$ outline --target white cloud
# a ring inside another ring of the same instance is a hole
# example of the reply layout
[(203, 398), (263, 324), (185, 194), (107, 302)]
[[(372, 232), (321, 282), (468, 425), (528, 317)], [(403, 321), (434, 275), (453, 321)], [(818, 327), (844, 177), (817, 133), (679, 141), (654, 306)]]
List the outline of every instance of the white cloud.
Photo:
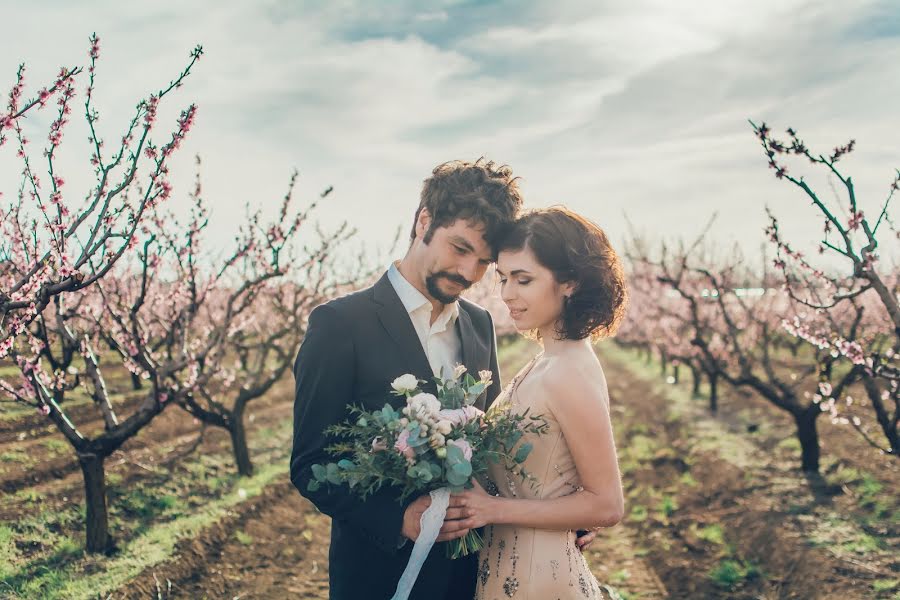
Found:
[[(4, 44), (15, 51), (0, 54), (0, 81), (11, 82), (18, 60), (28, 60), (34, 83), (51, 77), (60, 63), (84, 60), (89, 32), (96, 30), (104, 41), (97, 89), (106, 135), (114, 139), (137, 99), (167, 81), (181, 67), (194, 43), (203, 43), (207, 53), (160, 121), (173, 124), (178, 109), (195, 99), (200, 106), (197, 125), (176, 164), (183, 190), (192, 177), (192, 153), (203, 154), (205, 187), (221, 243), (226, 243), (241, 217), (243, 202), (277, 205), (292, 167), (301, 169), (299, 197), (311, 197), (330, 184), (336, 192), (320, 213), (328, 224), (349, 217), (364, 240), (386, 244), (400, 225), (406, 231), (423, 180), (435, 164), (453, 158), (491, 157), (513, 165), (532, 206), (564, 202), (618, 233), (624, 229), (623, 210), (649, 230), (674, 235), (694, 233), (712, 210), (719, 210), (718, 234), (756, 251), (765, 219), (763, 206), (768, 201), (800, 237), (817, 235), (819, 222), (805, 223), (806, 204), (796, 191), (771, 176), (745, 119), (767, 119), (777, 127), (796, 126), (814, 147), (828, 148), (856, 136), (860, 154), (847, 160), (862, 197), (881, 199), (900, 154), (895, 134), (900, 124), (894, 105), (900, 82), (886, 75), (900, 58), (900, 37), (889, 28), (889, 4), (869, 1), (832, 5), (802, 1), (602, 2), (563, 0), (554, 3), (434, 4), (426, 11), (416, 2), (272, 2), (265, 3), (209, 2), (98, 6), (91, 12), (67, 3), (20, 5), (18, 27), (7, 29)], [(8, 197), (17, 185), (12, 150), (0, 148), (0, 188)], [(67, 168), (74, 182), (85, 164), (84, 132), (73, 122), (69, 141), (81, 161)]]

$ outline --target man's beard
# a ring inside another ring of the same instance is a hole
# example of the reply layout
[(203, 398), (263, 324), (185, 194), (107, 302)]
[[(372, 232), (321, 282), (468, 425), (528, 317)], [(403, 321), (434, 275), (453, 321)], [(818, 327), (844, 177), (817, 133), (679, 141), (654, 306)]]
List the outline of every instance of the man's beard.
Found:
[[(461, 276), (442, 271), (428, 275), (425, 280), (426, 288), (431, 296), (443, 304), (449, 304), (455, 302), (463, 291), (473, 284)], [(451, 295), (444, 292), (438, 287), (437, 279), (442, 278), (458, 283), (462, 286), (462, 290), (457, 295)]]

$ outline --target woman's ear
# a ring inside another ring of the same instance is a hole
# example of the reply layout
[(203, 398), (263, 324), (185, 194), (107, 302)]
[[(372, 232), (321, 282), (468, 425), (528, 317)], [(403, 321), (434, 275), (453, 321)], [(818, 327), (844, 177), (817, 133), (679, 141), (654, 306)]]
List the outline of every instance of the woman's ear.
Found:
[(577, 283), (573, 281), (566, 282), (561, 285), (561, 290), (564, 296), (571, 297), (577, 290)]

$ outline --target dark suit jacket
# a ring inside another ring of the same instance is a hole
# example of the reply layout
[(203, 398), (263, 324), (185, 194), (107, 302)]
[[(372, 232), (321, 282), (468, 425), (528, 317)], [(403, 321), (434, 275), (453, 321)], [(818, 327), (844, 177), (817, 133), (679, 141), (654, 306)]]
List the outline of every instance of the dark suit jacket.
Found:
[[(363, 501), (346, 487), (323, 486), (316, 492), (308, 491), (312, 464), (334, 461), (323, 449), (333, 442), (322, 430), (348, 418), (348, 405), (361, 405), (368, 410), (381, 409), (387, 402), (399, 409), (406, 400), (390, 394), (393, 379), (408, 372), (429, 383), (424, 388), (434, 394), (433, 371), (407, 312), (386, 274), (372, 287), (331, 301), (313, 309), (294, 367), (296, 385), (293, 446), (290, 466), (291, 480), (300, 493), (333, 519), (329, 557), (330, 596), (331, 600), (386, 600), (392, 597), (413, 545), (409, 540), (400, 548), (403, 513), (413, 497), (401, 505), (396, 488), (384, 488)], [(456, 328), (461, 340), (463, 363), (473, 375), (487, 368), (493, 372), (493, 383), (478, 403), (483, 410), (495, 399), (501, 389), (498, 369), (496, 340), (489, 312), (461, 298)], [(439, 600), (446, 589), (445, 600), (471, 600), (474, 594), (476, 560), (474, 555), (453, 561), (446, 559), (444, 543), (436, 544), (421, 570), (410, 599)]]

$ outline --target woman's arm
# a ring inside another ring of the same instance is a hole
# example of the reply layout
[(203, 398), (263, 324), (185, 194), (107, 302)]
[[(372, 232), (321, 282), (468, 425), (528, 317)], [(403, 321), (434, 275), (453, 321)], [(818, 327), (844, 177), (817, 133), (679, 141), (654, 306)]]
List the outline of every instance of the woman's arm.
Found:
[(624, 515), (624, 501), (610, 418), (606, 382), (598, 365), (583, 365), (561, 364), (544, 376), (535, 393), (547, 394), (548, 404), (562, 431), (574, 460), (583, 489), (565, 497), (537, 500), (496, 497), (490, 496), (479, 487), (460, 493), (467, 519), (463, 524), (470, 529), (490, 523), (555, 530), (582, 529), (614, 526)]

